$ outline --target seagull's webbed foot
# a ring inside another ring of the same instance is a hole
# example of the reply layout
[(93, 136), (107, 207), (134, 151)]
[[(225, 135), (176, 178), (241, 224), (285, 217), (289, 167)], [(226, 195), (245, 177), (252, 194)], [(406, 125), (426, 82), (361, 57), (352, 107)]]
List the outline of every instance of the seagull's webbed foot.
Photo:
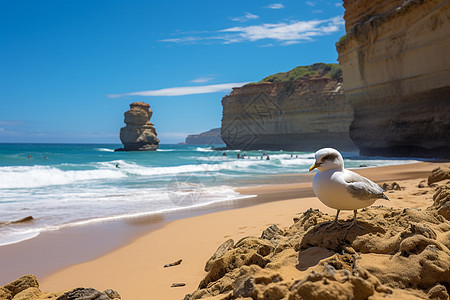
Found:
[(338, 218), (340, 211), (341, 210), (337, 210), (337, 214), (334, 220), (332, 221), (328, 221), (321, 224), (320, 225), (320, 226), (329, 225), (324, 228), (327, 230), (335, 226), (342, 227), (345, 225), (343, 224), (338, 222)]
[(331, 221), (323, 223), (322, 225), (324, 225), (328, 224), (329, 225), (324, 228), (327, 230), (335, 226), (342, 227), (346, 226), (344, 225), (346, 224), (343, 224), (337, 221), (337, 219), (333, 220), (335, 221)]
[(354, 215), (353, 220), (350, 224), (346, 225), (343, 226), (347, 228), (346, 230), (348, 231), (350, 228), (355, 227), (356, 227), (362, 230), (365, 230), (365, 228), (357, 224), (356, 216), (357, 212), (357, 210), (354, 210)]

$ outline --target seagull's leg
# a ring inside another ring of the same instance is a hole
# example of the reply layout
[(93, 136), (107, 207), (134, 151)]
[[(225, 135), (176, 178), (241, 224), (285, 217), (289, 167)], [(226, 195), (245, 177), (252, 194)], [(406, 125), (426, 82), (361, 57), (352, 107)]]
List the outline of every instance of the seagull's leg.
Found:
[(345, 225), (346, 228), (347, 226), (347, 231), (352, 227), (356, 226), (357, 227), (362, 230), (364, 230), (364, 227), (361, 226), (357, 224), (356, 216), (357, 212), (357, 210), (354, 210), (354, 215), (353, 220), (349, 225)]
[(335, 218), (334, 221), (325, 222), (321, 225), (330, 224), (324, 229), (328, 229), (336, 225), (341, 227), (344, 225), (338, 222), (338, 218), (340, 211), (341, 210), (337, 210), (337, 213)]

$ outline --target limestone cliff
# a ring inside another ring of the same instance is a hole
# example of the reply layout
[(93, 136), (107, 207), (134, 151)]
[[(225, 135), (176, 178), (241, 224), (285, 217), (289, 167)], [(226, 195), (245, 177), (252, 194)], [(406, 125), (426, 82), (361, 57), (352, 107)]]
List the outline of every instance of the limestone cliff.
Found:
[(205, 132), (199, 134), (189, 135), (188, 135), (185, 141), (185, 144), (192, 145), (219, 145), (224, 144), (223, 140), (222, 140), (220, 132), (222, 130), (219, 128), (215, 128)]
[(222, 138), (229, 149), (249, 149), (314, 151), (322, 147), (334, 147), (341, 150), (352, 150), (357, 149), (349, 137), (349, 126), (353, 118), (352, 109), (345, 99), (339, 72), (330, 73), (330, 66), (321, 63), (311, 66), (299, 67), (289, 72), (276, 74), (266, 78), (261, 82), (244, 86), (240, 88), (234, 88), (230, 95), (225, 96), (222, 100), (223, 110), (222, 126), (221, 130)]
[(133, 151), (143, 151), (156, 150), (159, 145), (159, 140), (157, 136), (154, 124), (149, 121), (153, 113), (149, 104), (142, 102), (135, 102), (130, 105), (130, 109), (124, 113), (124, 121), (127, 125), (120, 130), (120, 138), (124, 146), (124, 149), (118, 149), (116, 150)]
[(350, 136), (363, 155), (438, 157), (450, 157), (450, 2), (441, 0), (344, 0), (346, 30), (347, 34), (336, 44), (343, 73), (346, 97), (354, 109), (354, 120), (350, 128)]

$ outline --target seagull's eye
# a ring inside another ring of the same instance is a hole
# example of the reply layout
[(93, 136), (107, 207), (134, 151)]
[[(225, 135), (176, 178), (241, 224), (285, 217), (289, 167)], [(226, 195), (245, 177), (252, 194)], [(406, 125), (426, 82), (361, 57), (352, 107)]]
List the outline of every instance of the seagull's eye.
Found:
[(330, 157), (330, 155), (327, 155), (323, 157), (322, 160), (323, 161), (328, 160)]

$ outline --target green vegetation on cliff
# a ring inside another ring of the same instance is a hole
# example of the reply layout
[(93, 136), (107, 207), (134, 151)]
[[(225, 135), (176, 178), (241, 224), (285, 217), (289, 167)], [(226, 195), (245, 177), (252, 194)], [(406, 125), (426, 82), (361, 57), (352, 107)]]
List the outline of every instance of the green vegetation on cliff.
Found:
[(309, 66), (300, 66), (293, 69), (287, 72), (282, 72), (268, 76), (257, 83), (272, 82), (274, 83), (279, 82), (283, 82), (295, 80), (300, 79), (305, 79), (316, 78), (327, 77), (331, 78), (335, 80), (339, 80), (342, 76), (342, 71), (339, 64), (334, 64), (316, 63)]

